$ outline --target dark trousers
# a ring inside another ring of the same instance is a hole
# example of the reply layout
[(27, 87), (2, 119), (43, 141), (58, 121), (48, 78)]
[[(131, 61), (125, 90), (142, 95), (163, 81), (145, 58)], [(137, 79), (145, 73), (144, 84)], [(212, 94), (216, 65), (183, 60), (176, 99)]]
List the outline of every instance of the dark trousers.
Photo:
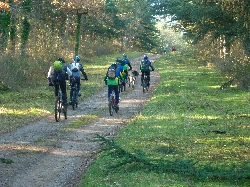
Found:
[(115, 92), (116, 104), (120, 103), (119, 102), (119, 96), (118, 85), (108, 85), (108, 99), (109, 99), (112, 92), (114, 89)]
[(66, 85), (66, 81), (62, 81), (58, 82), (55, 82), (53, 83), (55, 87), (54, 94), (55, 92), (55, 96), (58, 96), (59, 86), (62, 92), (62, 105), (64, 106), (68, 106), (66, 105), (67, 103)]
[(141, 83), (142, 83), (145, 75), (147, 75), (148, 79), (148, 84), (150, 81), (150, 70), (148, 71), (142, 71), (141, 74), (142, 72), (141, 77)]
[[(77, 88), (76, 88), (78, 91), (77, 95), (79, 93), (80, 89), (80, 77), (75, 77), (70, 79), (71, 85), (71, 87), (75, 86), (75, 83), (77, 83)], [(71, 101), (73, 93), (73, 91), (71, 88), (70, 93), (70, 101)]]

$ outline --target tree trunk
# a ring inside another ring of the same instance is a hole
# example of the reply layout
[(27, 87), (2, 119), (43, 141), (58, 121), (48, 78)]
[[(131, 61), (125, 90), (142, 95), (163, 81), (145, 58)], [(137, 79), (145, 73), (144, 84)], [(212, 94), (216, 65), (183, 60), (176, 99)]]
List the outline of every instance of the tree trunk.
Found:
[(11, 5), (11, 18), (10, 33), (10, 52), (13, 56), (15, 54), (16, 38), (17, 29), (16, 24), (16, 8), (13, 2)]
[(82, 13), (77, 12), (77, 21), (76, 36), (75, 51), (75, 55), (78, 55), (79, 49), (80, 39), (80, 35), (81, 21)]

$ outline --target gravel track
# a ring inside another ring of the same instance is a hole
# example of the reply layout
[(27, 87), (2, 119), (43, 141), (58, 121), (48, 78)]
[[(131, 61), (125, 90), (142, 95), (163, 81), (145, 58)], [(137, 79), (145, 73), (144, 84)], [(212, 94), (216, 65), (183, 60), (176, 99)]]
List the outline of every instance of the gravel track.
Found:
[[(151, 98), (152, 94), (160, 80), (159, 74), (155, 71), (151, 73), (151, 84), (148, 93), (142, 93), (142, 88), (140, 85), (140, 77), (137, 78), (136, 83), (135, 90), (128, 89), (121, 93), (120, 109), (117, 114), (110, 116), (108, 112), (107, 99), (107, 88), (104, 89), (79, 103), (78, 108), (73, 111), (69, 106), (68, 113), (68, 119), (56, 123), (53, 115), (6, 134), (0, 136), (0, 158), (10, 159), (14, 161), (12, 164), (8, 164), (0, 162), (0, 187), (73, 187), (80, 181), (82, 176), (88, 167), (95, 158), (100, 148), (100, 142), (94, 141), (96, 133), (109, 139), (114, 138), (121, 128), (132, 120), (134, 116), (138, 115), (144, 104)], [(65, 128), (70, 122), (87, 116), (98, 114), (98, 119), (80, 128), (69, 129)], [(133, 68), (138, 71), (139, 58), (131, 60)], [(156, 55), (149, 55), (149, 60), (155, 60), (161, 56)]]

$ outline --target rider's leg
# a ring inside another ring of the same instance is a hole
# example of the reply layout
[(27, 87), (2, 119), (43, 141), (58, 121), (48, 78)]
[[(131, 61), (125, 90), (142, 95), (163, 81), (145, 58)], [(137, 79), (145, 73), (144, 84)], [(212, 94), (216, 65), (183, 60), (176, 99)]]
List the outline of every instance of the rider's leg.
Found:
[(78, 82), (77, 88), (78, 90), (78, 94), (77, 92), (78, 96), (81, 96), (80, 89), (81, 89), (80, 84), (80, 77), (75, 80)]
[(147, 72), (148, 82), (148, 87), (150, 84), (150, 71)]
[(110, 98), (110, 96), (112, 92), (112, 86), (108, 85), (108, 101)]
[(142, 73), (141, 76), (141, 84), (142, 86), (143, 82), (145, 72), (144, 71), (140, 72)]
[(60, 81), (60, 86), (62, 93), (62, 105), (65, 107), (67, 107), (67, 100), (66, 85), (66, 81), (62, 81), (61, 83)]
[(56, 82), (53, 82), (54, 86), (54, 91), (55, 97), (58, 96), (59, 86), (60, 85), (56, 84)]
[(70, 95), (70, 100), (69, 104), (72, 104), (73, 90), (72, 88), (74, 85), (73, 81), (71, 84)]
[(120, 104), (119, 103), (119, 93), (118, 86), (114, 86), (113, 89), (114, 87), (116, 101), (116, 105)]

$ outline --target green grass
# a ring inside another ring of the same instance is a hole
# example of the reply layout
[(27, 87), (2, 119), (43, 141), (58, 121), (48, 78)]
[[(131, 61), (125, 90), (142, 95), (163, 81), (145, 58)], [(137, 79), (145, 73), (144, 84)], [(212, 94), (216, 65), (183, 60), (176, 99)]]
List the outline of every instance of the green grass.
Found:
[(4, 158), (0, 158), (0, 160), (2, 163), (11, 164), (13, 163), (13, 160)]
[(161, 81), (151, 100), (145, 107), (142, 113), (134, 118), (134, 120), (120, 131), (117, 137), (114, 141), (109, 141), (102, 137), (99, 137), (106, 145), (96, 161), (95, 160), (84, 176), (80, 186), (94, 186), (98, 187), (105, 186), (150, 186), (187, 187), (191, 186), (200, 187), (237, 187), (246, 187), (250, 186), (250, 150), (249, 121), (250, 117), (249, 94), (247, 91), (243, 91), (232, 88), (221, 90), (219, 89), (223, 81), (219, 74), (214, 68), (199, 66), (195, 63), (195, 60), (177, 53), (165, 56), (154, 64), (161, 75)]
[[(3, 91), (5, 89), (0, 89), (0, 120), (1, 118), (0, 127), (0, 135), (7, 132), (14, 130), (19, 127), (26, 125), (30, 122), (34, 121), (53, 114), (54, 102), (54, 89), (48, 86), (48, 82), (46, 78), (49, 67), (47, 68), (42, 70), (47, 73), (41, 78), (41, 82), (37, 82), (34, 87), (23, 88), (23, 89), (17, 92)], [(106, 86), (104, 83), (103, 79), (108, 68), (111, 63), (115, 62), (116, 58), (123, 55), (121, 54), (113, 54), (111, 55), (103, 56), (84, 60), (83, 58), (82, 63), (86, 72), (88, 76), (89, 81), (81, 81), (81, 93), (82, 95), (79, 99), (81, 100), (92, 95)], [(133, 53), (129, 53), (129, 59), (140, 56), (143, 54), (136, 52)], [(70, 88), (67, 86), (67, 95), (69, 101), (69, 92)], [(4, 87), (0, 84), (0, 88)], [(14, 76), (13, 79), (17, 79)]]

